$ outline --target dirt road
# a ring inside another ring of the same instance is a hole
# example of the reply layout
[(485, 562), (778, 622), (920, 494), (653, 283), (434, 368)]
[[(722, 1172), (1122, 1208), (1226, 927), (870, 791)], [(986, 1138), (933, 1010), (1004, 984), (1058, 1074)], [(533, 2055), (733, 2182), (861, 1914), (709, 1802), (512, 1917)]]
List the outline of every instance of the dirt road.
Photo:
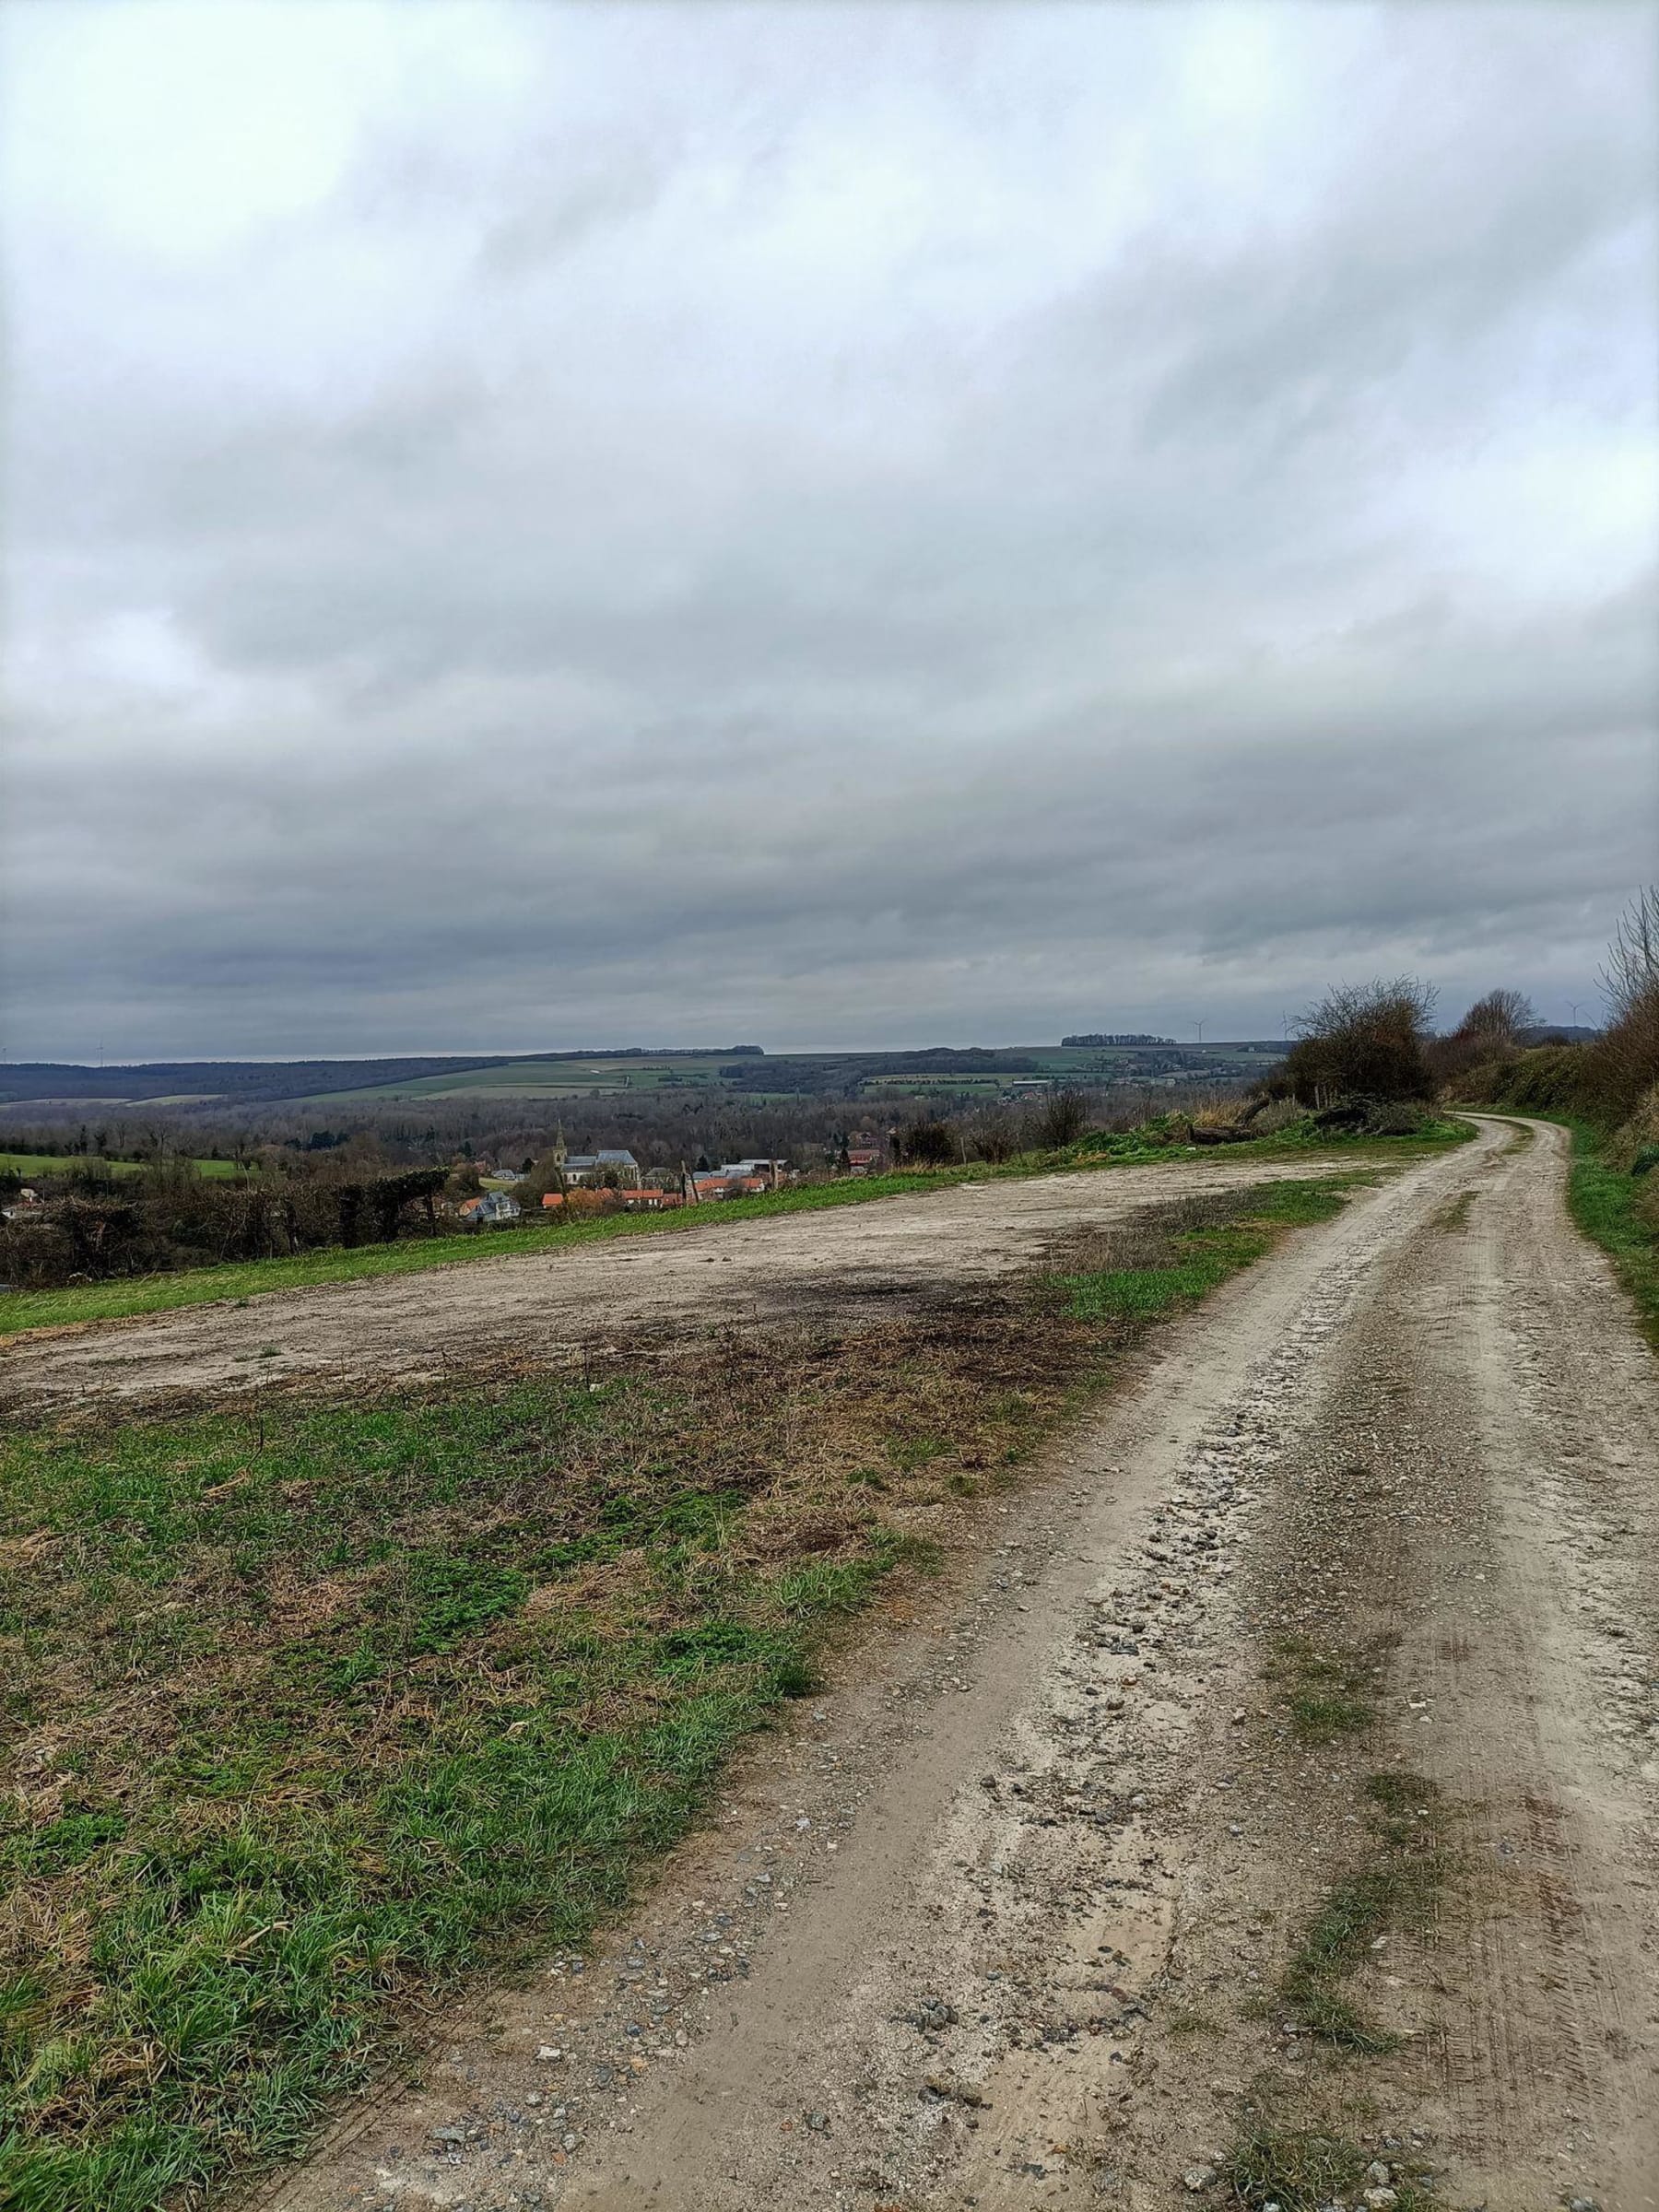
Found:
[[(1345, 2137), (1379, 2167), (1314, 2185), (1305, 2203), (1476, 2205), (1523, 2212), (1593, 2199), (1606, 2212), (1646, 2212), (1659, 2202), (1659, 1372), (1602, 1260), (1565, 1223), (1561, 1133), (1489, 1123), (1477, 1143), (1367, 1194), (1161, 1338), (1156, 1363), (996, 1521), (981, 1566), (923, 1617), (871, 1633), (832, 1691), (747, 1760), (703, 1835), (587, 1970), (559, 1959), (532, 1986), (454, 2013), (420, 2089), (397, 2088), (353, 2112), (317, 2159), (259, 2199), (283, 2212), (559, 2206), (591, 2212), (1221, 2205), (1220, 2157), (1256, 2128), (1259, 2157), (1307, 2154), (1306, 2128)], [(1349, 1947), (1341, 1990), (1370, 2049), (1330, 2042), (1313, 1996), (1280, 1983), (1324, 1901), (1382, 1866), (1381, 1805), (1430, 1877), (1414, 1904)], [(1292, 1693), (1302, 1690), (1359, 1688), (1330, 1731), (1300, 1726)]]
[(945, 1294), (1030, 1266), (1055, 1238), (1130, 1219), (1140, 1209), (1191, 1194), (1330, 1173), (1346, 1163), (1329, 1153), (1277, 1163), (1214, 1159), (966, 1184), (876, 1203), (744, 1220), (716, 1218), (687, 1229), (254, 1298), (25, 1338), (0, 1351), (0, 1406), (247, 1386), (308, 1376), (338, 1379), (436, 1371), (452, 1362), (477, 1368), (500, 1350), (556, 1357), (564, 1351), (734, 1324), (877, 1317), (885, 1301)]

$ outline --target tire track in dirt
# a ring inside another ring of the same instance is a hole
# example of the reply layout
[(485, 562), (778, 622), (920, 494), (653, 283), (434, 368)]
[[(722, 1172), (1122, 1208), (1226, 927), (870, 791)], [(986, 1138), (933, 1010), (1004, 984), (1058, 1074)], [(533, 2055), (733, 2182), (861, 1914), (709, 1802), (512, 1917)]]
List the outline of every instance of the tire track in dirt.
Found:
[[(1430, 1927), (1393, 1929), (1347, 1985), (1364, 2012), (1405, 2039), (1399, 2051), (1361, 2061), (1325, 2053), (1280, 1996), (1260, 2024), (1236, 2019), (1206, 2055), (1209, 2081), (1162, 2035), (1160, 2106), (1184, 2099), (1219, 2134), (1228, 2100), (1248, 2090), (1257, 2112), (1324, 2123), (1368, 2101), (1371, 2147), (1436, 2170), (1447, 2200), (1518, 2212), (1593, 2196), (1612, 2212), (1643, 2212), (1659, 2199), (1659, 1964), (1654, 1948), (1655, 1863), (1653, 1477), (1659, 1466), (1659, 1376), (1601, 1255), (1574, 1237), (1562, 1208), (1566, 1135), (1536, 1125), (1471, 1179), (1472, 1205), (1431, 1217), (1384, 1257), (1346, 1336), (1300, 1449), (1287, 1456), (1242, 1594), (1260, 1655), (1288, 1630), (1329, 1651), (1389, 1648), (1378, 1685), (1382, 1722), (1351, 1742), (1314, 1748), (1259, 1738), (1248, 1799), (1270, 1841), (1234, 1877), (1272, 1921), (1265, 1953), (1284, 1959), (1334, 1873), (1365, 1861), (1355, 1833), (1369, 1772), (1422, 1775), (1445, 1794), (1456, 1865)], [(1213, 1873), (1211, 1919), (1171, 1964), (1214, 1985), (1239, 1958)], [(1194, 1889), (1217, 1850), (1200, 1830), (1194, 1836)], [(1615, 1673), (1632, 1693), (1615, 1715), (1605, 1692)]]

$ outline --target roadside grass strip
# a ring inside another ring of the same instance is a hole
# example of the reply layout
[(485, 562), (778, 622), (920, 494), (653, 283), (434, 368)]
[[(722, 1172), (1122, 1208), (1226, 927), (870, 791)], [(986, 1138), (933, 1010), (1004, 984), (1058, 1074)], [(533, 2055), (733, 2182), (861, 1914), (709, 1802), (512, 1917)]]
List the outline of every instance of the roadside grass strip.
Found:
[(1303, 1159), (1328, 1148), (1334, 1160), (1360, 1159), (1399, 1164), (1434, 1153), (1474, 1134), (1467, 1123), (1434, 1124), (1419, 1137), (1343, 1141), (1324, 1147), (1286, 1135), (1214, 1149), (1112, 1138), (1003, 1163), (915, 1171), (810, 1184), (660, 1214), (619, 1214), (557, 1224), (542, 1223), (382, 1244), (324, 1248), (296, 1255), (39, 1290), (0, 1291), (0, 1338), (33, 1329), (119, 1319), (258, 1295), (559, 1250), (615, 1237), (684, 1233), (786, 1213), (806, 1212), (998, 1180), (1179, 1161)]
[[(1074, 1302), (1064, 1276), (986, 1291), (856, 1334), (712, 1337), (675, 1362), (616, 1361), (578, 1375), (533, 1370), (335, 1400), (278, 1389), (244, 1403), (124, 1420), (103, 1408), (0, 1440), (0, 1705), (16, 1779), (0, 1809), (0, 2202), (21, 2212), (152, 2212), (192, 2204), (227, 2176), (297, 2152), (328, 2104), (418, 2030), (419, 2008), (465, 1972), (510, 1973), (624, 1905), (644, 1865), (696, 1817), (723, 1758), (786, 1699), (812, 1692), (826, 1637), (891, 1577), (927, 1570), (974, 1522), (976, 1494), (1009, 1486), (1060, 1423), (1102, 1389), (1159, 1305)], [(1250, 1216), (1231, 1229), (1184, 1202), (1141, 1233), (1153, 1256), (1191, 1236), (1227, 1236), (1230, 1271), (1294, 1220), (1322, 1218), (1341, 1198), (1300, 1185), (1215, 1194), (1198, 1208)]]
[(1583, 1123), (1572, 1123), (1573, 1155), (1569, 1182), (1569, 1206), (1577, 1228), (1606, 1252), (1635, 1304), (1641, 1327), (1651, 1343), (1659, 1349), (1659, 1204), (1654, 1201), (1653, 1179), (1659, 1170), (1639, 1178), (1608, 1163), (1600, 1135)]
[(1055, 1278), (1072, 1317), (1088, 1320), (1128, 1319), (1149, 1320), (1194, 1302), (1270, 1251), (1287, 1228), (1326, 1220), (1339, 1212), (1359, 1176), (1341, 1176), (1308, 1182), (1277, 1184), (1262, 1191), (1226, 1194), (1194, 1203), (1194, 1213), (1219, 1216), (1212, 1226), (1195, 1226), (1164, 1241), (1160, 1254), (1147, 1263), (1106, 1267), (1063, 1275)]

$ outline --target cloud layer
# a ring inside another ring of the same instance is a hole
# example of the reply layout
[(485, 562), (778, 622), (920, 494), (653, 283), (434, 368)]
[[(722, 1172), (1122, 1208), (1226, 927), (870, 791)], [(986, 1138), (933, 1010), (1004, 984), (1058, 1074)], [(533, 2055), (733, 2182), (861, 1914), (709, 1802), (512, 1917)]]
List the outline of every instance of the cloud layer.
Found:
[(1641, 7), (598, 7), (129, 1), (4, 13), (9, 305), (5, 1044), (15, 1058), (487, 1049), (758, 1036), (772, 1046), (1033, 1040), (1099, 1025), (1264, 1034), (1331, 976), (1414, 968), (1458, 995), (1512, 981), (1558, 1016), (1583, 998), (1616, 911), (1657, 863), (1654, 16)]

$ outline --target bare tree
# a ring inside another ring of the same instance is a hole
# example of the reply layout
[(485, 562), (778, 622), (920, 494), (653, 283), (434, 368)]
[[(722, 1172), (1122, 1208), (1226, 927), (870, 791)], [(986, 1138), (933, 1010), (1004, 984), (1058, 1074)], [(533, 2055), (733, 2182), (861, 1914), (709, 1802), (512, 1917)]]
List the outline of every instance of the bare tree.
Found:
[(1639, 892), (1618, 922), (1608, 954), (1598, 979), (1608, 1004), (1610, 1025), (1627, 1018), (1647, 1000), (1659, 993), (1659, 886), (1651, 886)]
[(1521, 1041), (1524, 1032), (1536, 1025), (1536, 1014), (1529, 998), (1513, 989), (1500, 988), (1489, 992), (1469, 1007), (1454, 1033), (1458, 1039), (1514, 1045)]
[(1585, 1049), (1581, 1104), (1592, 1118), (1609, 1127), (1635, 1113), (1644, 1100), (1659, 1093), (1659, 887), (1650, 887), (1640, 892), (1620, 919), (1600, 978), (1610, 1015), (1602, 1035)]
[(1045, 1102), (1037, 1119), (1036, 1131), (1038, 1141), (1046, 1148), (1058, 1149), (1076, 1141), (1088, 1125), (1089, 1112), (1088, 1097), (1077, 1088), (1065, 1088), (1054, 1091)]

